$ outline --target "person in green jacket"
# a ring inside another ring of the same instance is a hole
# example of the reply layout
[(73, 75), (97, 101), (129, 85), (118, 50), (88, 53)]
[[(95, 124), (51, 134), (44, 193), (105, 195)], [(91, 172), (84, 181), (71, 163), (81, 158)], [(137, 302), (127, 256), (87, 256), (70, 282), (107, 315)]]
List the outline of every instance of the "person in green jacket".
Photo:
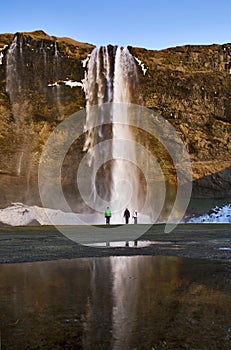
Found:
[(105, 216), (106, 221), (106, 225), (110, 225), (111, 213), (111, 211), (109, 207), (107, 207), (104, 214)]

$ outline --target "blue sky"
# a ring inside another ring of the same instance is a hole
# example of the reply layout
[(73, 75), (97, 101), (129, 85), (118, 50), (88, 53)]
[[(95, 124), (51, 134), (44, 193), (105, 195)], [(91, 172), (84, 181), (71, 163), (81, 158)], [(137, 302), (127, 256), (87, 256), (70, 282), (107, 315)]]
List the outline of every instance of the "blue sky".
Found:
[(18, 31), (32, 31), (40, 29), (44, 30), (47, 34), (61, 37), (66, 36), (76, 40), (91, 43), (98, 46), (107, 44), (128, 45), (153, 49), (159, 49), (187, 44), (199, 44), (226, 43), (231, 42), (231, 0), (221, 0), (216, 2), (205, 0), (129, 0), (110, 0), (106, 1), (80, 0), (14, 0), (4, 0), (0, 7), (1, 14), (0, 27), (0, 33), (14, 33)]

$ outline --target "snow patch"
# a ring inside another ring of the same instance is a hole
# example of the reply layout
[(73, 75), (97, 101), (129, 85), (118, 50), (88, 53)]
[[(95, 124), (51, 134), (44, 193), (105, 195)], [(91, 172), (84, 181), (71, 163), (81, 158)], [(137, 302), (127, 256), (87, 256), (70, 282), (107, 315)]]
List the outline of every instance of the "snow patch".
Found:
[(143, 62), (136, 57), (134, 57), (137, 62), (139, 66), (141, 66), (143, 73), (143, 75), (145, 75), (148, 69), (148, 67), (146, 67), (144, 63), (141, 63)]
[(12, 203), (12, 205), (6, 208), (0, 210), (0, 222), (13, 226), (24, 226), (29, 224), (35, 220), (42, 225), (74, 225), (79, 224), (79, 220), (77, 215), (73, 213), (66, 213), (59, 210), (49, 209), (36, 206), (28, 206), (21, 203)]
[(71, 88), (74, 87), (81, 87), (83, 90), (83, 82), (79, 82), (70, 80), (63, 80), (65, 81), (60, 81), (48, 84), (49, 88), (50, 87), (58, 86), (64, 84), (71, 87)]
[(208, 213), (203, 214), (205, 215), (196, 216), (198, 217), (193, 217), (188, 220), (187, 219), (187, 223), (231, 223), (231, 204), (228, 204), (221, 207), (216, 206), (216, 207), (209, 211), (211, 212)]
[(71, 87), (71, 88), (74, 87), (79, 87), (83, 88), (83, 84), (82, 82), (72, 81), (67, 80), (62, 82), (64, 83), (64, 84)]
[(83, 68), (87, 68), (86, 67), (91, 55), (89, 54), (86, 59), (85, 59), (81, 61), (82, 63)]
[(9, 45), (4, 45), (4, 47), (0, 49), (0, 65), (4, 64), (3, 63), (2, 60), (4, 56), (2, 51), (4, 51), (8, 46)]

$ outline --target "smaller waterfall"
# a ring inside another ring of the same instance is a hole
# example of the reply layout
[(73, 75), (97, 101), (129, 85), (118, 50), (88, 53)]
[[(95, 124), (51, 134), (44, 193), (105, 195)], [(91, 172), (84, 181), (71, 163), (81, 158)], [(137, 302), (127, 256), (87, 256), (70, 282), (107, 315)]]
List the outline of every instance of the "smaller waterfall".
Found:
[[(19, 73), (18, 75), (18, 70), (23, 61), (22, 48), (22, 38), (17, 35), (16, 35), (13, 40), (7, 52), (6, 59), (6, 91), (8, 94), (12, 105), (17, 101), (19, 97), (18, 95), (21, 91), (21, 81)], [(14, 117), (16, 118), (15, 114)]]
[[(55, 40), (53, 47), (53, 54), (52, 61), (53, 59), (52, 68), (52, 78), (55, 83), (57, 81), (57, 77), (59, 77), (60, 55), (58, 44)], [(53, 93), (53, 97), (56, 102), (57, 110), (58, 114), (62, 107), (62, 105), (60, 97), (60, 86), (61, 85), (57, 84), (53, 87), (52, 91)], [(47, 66), (47, 62), (45, 61), (47, 58), (46, 52), (46, 48), (45, 47), (43, 48), (44, 54), (45, 67)]]
[[(87, 104), (86, 105), (87, 115), (85, 127), (87, 131), (84, 150), (88, 152), (89, 158), (89, 164), (92, 168), (93, 172), (98, 172), (97, 180), (92, 182), (92, 200), (95, 202), (98, 195), (105, 200), (110, 201), (111, 191), (111, 166), (110, 162), (107, 162), (108, 156), (111, 155), (112, 151), (110, 143), (104, 144), (100, 142), (110, 139), (112, 134), (112, 115), (110, 110), (103, 103), (112, 102), (113, 94), (113, 68), (111, 62), (113, 47), (109, 46), (107, 47), (95, 48), (92, 53), (88, 63), (88, 70), (85, 78), (85, 82), (84, 86)], [(99, 162), (103, 163), (101, 169), (97, 169)], [(98, 110), (91, 108), (97, 104)], [(100, 207), (99, 201), (95, 205)], [(97, 145), (97, 151), (93, 148)], [(98, 125), (97, 128), (93, 126)]]
[[(23, 64), (23, 40), (20, 35), (16, 34), (7, 52), (6, 59), (6, 91), (8, 95), (10, 100), (12, 113), (15, 123), (15, 127), (13, 130), (18, 136), (20, 133), (21, 124), (23, 117), (23, 107), (24, 101), (22, 97), (22, 85), (23, 81), (19, 72), (21, 67)], [(15, 157), (15, 171), (18, 176), (22, 175), (24, 150), (23, 142), (20, 142), (17, 146), (17, 151)]]

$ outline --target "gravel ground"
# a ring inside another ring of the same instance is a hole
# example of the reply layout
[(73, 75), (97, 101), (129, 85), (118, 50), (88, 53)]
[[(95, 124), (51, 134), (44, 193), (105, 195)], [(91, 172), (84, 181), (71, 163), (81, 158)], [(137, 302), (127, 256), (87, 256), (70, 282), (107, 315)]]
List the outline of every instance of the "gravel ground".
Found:
[[(11, 263), (54, 260), (61, 259), (70, 259), (82, 257), (126, 256), (139, 255), (150, 255), (155, 256), (159, 255), (174, 256), (193, 258), (202, 258), (227, 262), (231, 262), (231, 224), (183, 224), (179, 225), (169, 234), (164, 233), (164, 225), (156, 224), (151, 227), (138, 241), (138, 247), (131, 246), (113, 247), (108, 247), (98, 248), (81, 245), (67, 238), (54, 227), (50, 226), (4, 227), (0, 227), (0, 263)], [(139, 247), (139, 241), (147, 240), (151, 243), (149, 246)], [(81, 230), (82, 226), (75, 226), (76, 231)], [(102, 227), (102, 231), (105, 230), (105, 226), (98, 226)], [(84, 230), (87, 230), (85, 225)]]

